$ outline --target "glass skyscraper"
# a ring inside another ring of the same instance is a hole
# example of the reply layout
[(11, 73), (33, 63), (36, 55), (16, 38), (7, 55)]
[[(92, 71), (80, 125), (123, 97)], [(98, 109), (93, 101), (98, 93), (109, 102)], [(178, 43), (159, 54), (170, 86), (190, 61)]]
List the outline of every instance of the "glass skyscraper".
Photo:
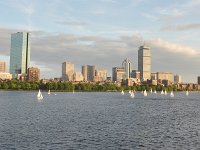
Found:
[(131, 61), (127, 58), (122, 62), (122, 66), (125, 70), (125, 73), (126, 79), (132, 78), (131, 77), (132, 68)]
[(27, 70), (29, 66), (30, 62), (30, 46), (31, 42), (30, 37), (30, 33), (26, 32), (19, 32), (11, 34), (11, 41), (10, 58), (10, 73), (15, 76), (17, 74), (27, 74)]
[(140, 72), (140, 79), (144, 81), (148, 80), (146, 79), (151, 79), (151, 53), (150, 48), (144, 45), (145, 46), (140, 46), (138, 52), (138, 69)]

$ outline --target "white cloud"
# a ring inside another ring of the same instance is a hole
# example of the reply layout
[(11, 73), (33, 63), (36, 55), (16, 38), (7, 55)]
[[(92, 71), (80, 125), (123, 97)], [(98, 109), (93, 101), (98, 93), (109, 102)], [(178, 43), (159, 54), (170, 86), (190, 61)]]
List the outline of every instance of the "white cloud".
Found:
[(161, 39), (153, 39), (155, 40), (150, 40), (146, 42), (151, 46), (151, 47), (161, 49), (159, 50), (167, 51), (171, 53), (182, 55), (184, 55), (188, 57), (197, 57), (197, 55), (200, 59), (200, 52), (193, 48), (179, 44), (171, 43), (167, 41), (165, 41)]

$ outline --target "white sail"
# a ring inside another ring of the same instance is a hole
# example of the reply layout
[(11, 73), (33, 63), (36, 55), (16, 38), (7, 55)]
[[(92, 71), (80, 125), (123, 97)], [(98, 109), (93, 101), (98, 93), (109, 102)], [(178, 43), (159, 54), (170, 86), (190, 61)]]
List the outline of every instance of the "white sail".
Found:
[(145, 89), (144, 94), (144, 96), (147, 96), (147, 93)]
[(129, 94), (133, 93), (131, 92), (133, 91), (129, 90)]
[(155, 89), (154, 93), (157, 94), (156, 90)]
[(189, 94), (188, 89), (186, 92), (186, 96), (190, 95)]
[(163, 90), (162, 89), (161, 94), (164, 94)]
[(132, 99), (133, 98), (135, 97), (135, 96), (133, 91), (132, 90), (130, 95)]
[(122, 89), (121, 94), (122, 95), (124, 95), (124, 91)]
[(44, 99), (43, 98), (41, 91), (39, 90), (37, 95), (37, 99), (40, 100)]
[(165, 89), (165, 95), (167, 95), (167, 91)]
[(171, 91), (170, 96), (170, 97), (174, 97), (173, 91)]
[(49, 96), (50, 94), (50, 89), (48, 92)]
[(152, 94), (152, 87), (150, 91)]

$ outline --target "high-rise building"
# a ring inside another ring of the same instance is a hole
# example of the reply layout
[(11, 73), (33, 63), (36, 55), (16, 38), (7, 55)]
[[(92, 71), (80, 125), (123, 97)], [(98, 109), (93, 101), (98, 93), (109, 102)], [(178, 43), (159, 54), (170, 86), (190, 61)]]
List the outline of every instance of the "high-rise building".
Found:
[(40, 69), (38, 68), (30, 67), (32, 68), (28, 68), (28, 81), (33, 81), (31, 82), (38, 81), (40, 80)]
[(29, 66), (30, 62), (30, 46), (31, 42), (30, 37), (30, 33), (26, 32), (16, 32), (18, 33), (11, 34), (11, 41), (10, 58), (10, 72), (15, 78), (17, 74), (27, 74), (27, 70)]
[(200, 84), (200, 76), (197, 77), (198, 84)]
[(97, 69), (99, 70), (95, 70), (95, 74), (94, 81), (99, 82), (106, 81), (107, 77), (107, 70), (103, 69)]
[(112, 71), (112, 73), (113, 81), (120, 82), (121, 82), (123, 81), (121, 80), (126, 78), (126, 73), (124, 68), (120, 67), (114, 67)]
[(145, 46), (140, 46), (138, 52), (138, 69), (140, 72), (140, 79), (144, 81), (148, 80), (146, 79), (151, 79), (151, 53), (150, 48), (144, 45)]
[(0, 61), (0, 73), (5, 73), (6, 71), (6, 62)]
[(74, 69), (74, 64), (70, 62), (63, 62), (62, 65), (62, 79), (66, 81), (73, 81)]
[(181, 83), (182, 81), (181, 80), (181, 76), (179, 75), (174, 75), (174, 83)]
[(81, 72), (75, 72), (73, 76), (73, 80), (78, 82), (83, 81), (83, 76)]
[(84, 80), (85, 81), (93, 81), (95, 76), (95, 72), (96, 68), (95, 70), (96, 67), (95, 66), (85, 65), (83, 66), (82, 67), (82, 72)]
[(125, 77), (126, 79), (131, 78), (131, 74), (132, 68), (131, 61), (127, 58), (122, 62), (122, 66), (125, 70)]

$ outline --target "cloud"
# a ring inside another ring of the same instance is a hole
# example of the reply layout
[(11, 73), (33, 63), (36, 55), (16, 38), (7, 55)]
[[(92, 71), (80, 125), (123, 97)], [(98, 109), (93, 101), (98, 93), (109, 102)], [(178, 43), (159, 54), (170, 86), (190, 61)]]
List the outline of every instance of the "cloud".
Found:
[(174, 26), (168, 26), (161, 28), (161, 31), (178, 31), (193, 30), (199, 30), (200, 28), (200, 23), (195, 23), (193, 24), (185, 24)]
[(58, 21), (55, 23), (62, 25), (76, 26), (88, 26), (89, 24), (84, 22), (74, 21)]
[(167, 51), (171, 53), (182, 55), (184, 55), (188, 57), (195, 57), (200, 56), (200, 52), (193, 48), (186, 46), (184, 46), (180, 44), (171, 43), (167, 41), (165, 41), (161, 39), (153, 39), (155, 40), (150, 40), (146, 42), (152, 47), (160, 49)]

